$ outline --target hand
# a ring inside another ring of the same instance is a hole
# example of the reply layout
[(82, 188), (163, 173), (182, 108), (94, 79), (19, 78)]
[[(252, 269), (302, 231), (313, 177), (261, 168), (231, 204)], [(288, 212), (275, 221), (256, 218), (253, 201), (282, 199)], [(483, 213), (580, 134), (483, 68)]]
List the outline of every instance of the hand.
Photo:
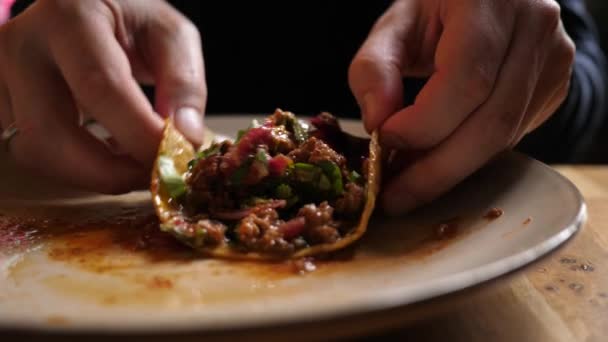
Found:
[[(116, 0), (94, 1), (66, 0), (39, 0), (19, 16), (0, 27), (0, 126), (6, 128), (14, 123), (20, 132), (9, 142), (10, 153), (20, 165), (80, 188), (105, 193), (122, 193), (147, 184), (151, 167), (162, 135), (163, 117), (175, 114), (178, 127), (197, 144), (202, 138), (202, 116), (206, 103), (206, 88), (200, 36), (195, 26), (162, 0)], [(107, 129), (124, 154), (118, 155), (78, 124), (81, 113), (86, 113)], [(137, 82), (156, 85), (156, 103), (153, 109)]]
[[(447, 0), (397, 0), (377, 22), (352, 62), (349, 72), (350, 86), (362, 109), (363, 120), (368, 131), (379, 130), (382, 144), (411, 158), (387, 184), (381, 200), (386, 212), (400, 214), (437, 198), (475, 171), (500, 152), (514, 146), (523, 136), (539, 126), (556, 111), (567, 95), (575, 51), (574, 44), (565, 32), (561, 22), (559, 5), (553, 0), (524, 0), (502, 1), (478, 0), (459, 1)], [(430, 77), (412, 105), (403, 108), (403, 76)]]

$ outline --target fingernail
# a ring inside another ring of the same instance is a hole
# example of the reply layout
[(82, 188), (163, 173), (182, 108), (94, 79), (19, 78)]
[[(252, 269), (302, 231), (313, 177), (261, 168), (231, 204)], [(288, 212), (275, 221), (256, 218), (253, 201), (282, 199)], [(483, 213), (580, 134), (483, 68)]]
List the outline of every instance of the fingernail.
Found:
[(376, 124), (374, 119), (376, 114), (377, 108), (377, 104), (376, 97), (372, 93), (368, 93), (363, 96), (361, 106), (362, 112), (362, 116), (366, 129), (371, 132), (375, 129)]
[(174, 119), (175, 119), (175, 124), (178, 130), (188, 139), (192, 142), (196, 144), (201, 144), (203, 141), (204, 127), (202, 114), (197, 110), (191, 107), (183, 107), (176, 111)]
[(383, 145), (385, 145), (389, 147), (401, 150), (405, 150), (408, 147), (405, 141), (401, 135), (397, 133), (388, 131), (389, 132), (382, 132), (380, 135), (380, 139)]
[(411, 196), (405, 192), (394, 188), (394, 191), (390, 191), (386, 192), (383, 196), (383, 208), (386, 214), (390, 216), (400, 216), (406, 214), (417, 206), (418, 202)]

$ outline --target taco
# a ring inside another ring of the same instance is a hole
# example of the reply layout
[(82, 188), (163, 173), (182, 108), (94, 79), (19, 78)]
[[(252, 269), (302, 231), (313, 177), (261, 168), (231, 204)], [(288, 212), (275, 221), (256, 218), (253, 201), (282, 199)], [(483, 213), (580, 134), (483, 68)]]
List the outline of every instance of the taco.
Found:
[(376, 132), (368, 139), (355, 136), (344, 132), (335, 116), (324, 112), (306, 122), (297, 118), (293, 113), (278, 109), (261, 122), (255, 121), (247, 128), (238, 132), (236, 140), (213, 140), (196, 150), (175, 128), (171, 119), (167, 119), (163, 137), (153, 171), (150, 190), (161, 230), (170, 234), (192, 248), (214, 257), (249, 259), (277, 259), (298, 258), (336, 251), (353, 243), (364, 235), (375, 204), (380, 182), (380, 149)]

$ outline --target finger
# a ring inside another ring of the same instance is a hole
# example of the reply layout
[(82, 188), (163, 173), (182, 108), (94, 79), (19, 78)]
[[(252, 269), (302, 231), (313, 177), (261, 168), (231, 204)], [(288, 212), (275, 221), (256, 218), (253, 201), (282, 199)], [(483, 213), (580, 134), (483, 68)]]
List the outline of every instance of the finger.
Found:
[[(398, 1), (391, 8), (374, 26), (368, 37), (352, 60), (348, 74), (350, 88), (362, 111), (362, 118), (366, 129), (369, 133), (374, 130), (390, 115), (403, 106), (402, 70), (407, 47), (406, 43), (415, 30), (417, 7), (416, 2), (404, 1)], [(403, 13), (413, 13), (409, 16), (402, 15)]]
[(9, 126), (12, 122), (11, 113), (12, 112), (11, 103), (7, 87), (3, 83), (0, 79), (0, 129), (4, 129)]
[(84, 11), (72, 17), (68, 29), (55, 31), (50, 36), (50, 46), (53, 57), (65, 78), (78, 105), (107, 129), (123, 148), (138, 161), (147, 166), (152, 165), (162, 133), (163, 121), (153, 110), (137, 83), (132, 77), (128, 58), (115, 37), (112, 15), (108, 13), (101, 16), (99, 11)]
[(189, 21), (166, 3), (162, 3), (162, 15), (149, 19), (147, 23), (142, 54), (146, 60), (146, 64), (150, 66), (156, 85), (156, 111), (163, 116), (175, 115), (176, 126), (192, 142), (200, 145), (203, 141), (203, 114), (205, 110), (207, 91), (200, 35), (196, 27)]
[(39, 69), (30, 65), (30, 70), (20, 73), (18, 80), (11, 81), (14, 91), (14, 105), (16, 116), (16, 124), (19, 129), (18, 135), (11, 141), (10, 152), (18, 164), (61, 183), (86, 190), (104, 193), (122, 193), (140, 187), (147, 178), (147, 171), (130, 158), (115, 156), (98, 140), (77, 125), (77, 109), (70, 97), (70, 92), (67, 86), (58, 75), (46, 74), (47, 70)]
[(543, 33), (548, 25), (546, 14), (540, 15), (527, 14), (518, 20), (513, 44), (507, 55), (506, 62), (499, 74), (496, 87), (488, 100), (449, 137), (418, 160), (389, 183), (382, 197), (382, 202), (387, 212), (394, 214), (400, 214), (433, 200), (446, 192), (511, 144), (536, 86), (543, 62), (539, 47), (547, 35)]
[(380, 132), (382, 140), (387, 146), (403, 149), (418, 149), (433, 147), (444, 139), (487, 99), (492, 92), (496, 79), (509, 45), (509, 39), (513, 31), (512, 6), (501, 2), (470, 1), (466, 2), (447, 2), (446, 15), (443, 22), (444, 27), (435, 52), (435, 70), (416, 98), (415, 103), (389, 117), (383, 124)]
[(564, 82), (555, 92), (549, 101), (534, 115), (530, 113), (526, 115), (525, 122), (520, 129), (518, 137), (519, 137), (518, 141), (522, 139), (527, 134), (537, 129), (543, 124), (559, 109), (567, 95), (570, 88), (570, 82)]
[[(2, 53), (0, 51), (0, 129), (6, 128), (11, 124), (13, 120), (11, 116), (12, 111), (10, 97), (8, 88), (6, 84), (6, 75), (3, 69), (8, 64)], [(2, 39), (0, 38), (0, 46), (8, 46), (3, 44)], [(0, 32), (0, 36), (3, 34)]]
[(513, 143), (516, 143), (528, 133), (534, 130), (544, 123), (559, 107), (563, 102), (567, 95), (569, 88), (576, 48), (573, 42), (566, 33), (561, 22), (553, 35), (552, 39), (548, 40), (548, 57), (544, 66), (541, 74), (531, 102), (517, 134), (518, 139)]

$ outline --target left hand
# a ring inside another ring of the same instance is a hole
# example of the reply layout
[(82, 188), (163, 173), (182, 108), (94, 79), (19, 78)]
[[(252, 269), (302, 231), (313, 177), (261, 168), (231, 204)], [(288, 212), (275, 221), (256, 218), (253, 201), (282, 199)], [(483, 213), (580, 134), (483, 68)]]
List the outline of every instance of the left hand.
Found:
[[(575, 51), (574, 44), (564, 30), (560, 17), (560, 6), (553, 0), (524, 0), (502, 1), (474, 0), (397, 0), (377, 22), (352, 62), (349, 72), (350, 86), (361, 108), (367, 131), (379, 130), (382, 144), (387, 148), (394, 148), (402, 154), (415, 156), (387, 183), (381, 200), (386, 212), (400, 214), (428, 202), (445, 193), (500, 152), (517, 144), (525, 135), (539, 126), (557, 110), (567, 95)], [(413, 105), (403, 108), (403, 76), (430, 77)]]

